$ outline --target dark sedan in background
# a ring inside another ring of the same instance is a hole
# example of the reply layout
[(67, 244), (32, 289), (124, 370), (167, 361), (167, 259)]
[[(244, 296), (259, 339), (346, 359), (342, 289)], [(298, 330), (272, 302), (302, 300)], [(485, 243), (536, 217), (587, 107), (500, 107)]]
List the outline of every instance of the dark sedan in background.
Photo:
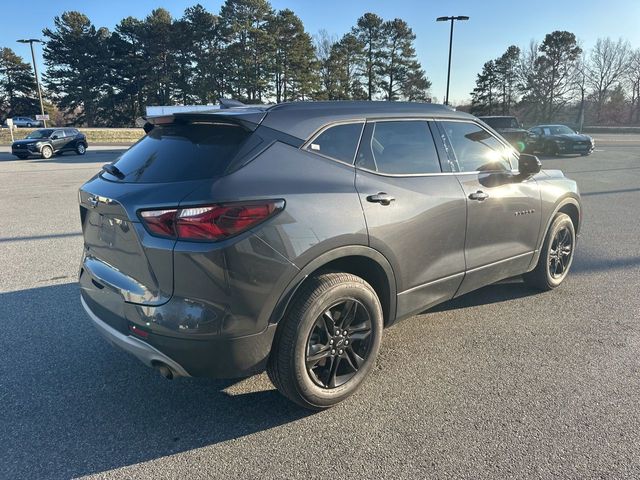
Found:
[(529, 135), (527, 139), (526, 150), (529, 154), (539, 152), (549, 155), (578, 154), (585, 156), (591, 154), (595, 146), (593, 138), (587, 135), (577, 133), (570, 128), (564, 125), (539, 125), (529, 129)]
[(33, 131), (22, 140), (15, 141), (12, 145), (12, 154), (21, 159), (25, 159), (33, 155), (39, 156), (45, 159), (51, 158), (55, 153), (72, 152), (82, 156), (85, 153), (88, 146), (86, 136), (74, 128), (47, 128)]

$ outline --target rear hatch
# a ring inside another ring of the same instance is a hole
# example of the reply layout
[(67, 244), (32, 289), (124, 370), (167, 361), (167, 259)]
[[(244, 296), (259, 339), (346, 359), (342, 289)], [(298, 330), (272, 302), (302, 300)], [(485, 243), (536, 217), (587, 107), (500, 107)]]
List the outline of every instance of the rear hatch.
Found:
[(203, 183), (223, 174), (230, 162), (240, 154), (251, 136), (251, 131), (247, 127), (227, 120), (223, 122), (182, 118), (165, 120), (165, 124), (157, 126), (113, 163), (114, 167), (97, 175), (82, 187), (79, 194), (81, 220), (84, 238), (84, 256), (80, 278), (81, 288), (91, 302), (113, 313), (123, 301), (145, 305), (159, 305), (168, 301), (173, 293), (173, 251), (175, 240), (150, 235), (140, 219), (139, 212), (146, 209), (176, 208), (186, 196)]

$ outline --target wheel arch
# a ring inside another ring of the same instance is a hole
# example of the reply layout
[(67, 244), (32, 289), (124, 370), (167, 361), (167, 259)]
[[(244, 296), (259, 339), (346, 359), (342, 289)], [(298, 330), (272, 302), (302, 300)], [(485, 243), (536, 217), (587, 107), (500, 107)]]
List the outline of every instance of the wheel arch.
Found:
[(557, 213), (566, 213), (571, 219), (577, 236), (579, 234), (582, 220), (582, 211), (580, 202), (578, 196), (568, 195), (558, 200), (547, 219), (543, 229), (541, 231), (540, 236), (535, 254), (529, 266), (528, 270), (532, 270), (537, 264), (545, 238), (553, 220)]
[(390, 263), (379, 251), (366, 246), (345, 246), (330, 251), (318, 257), (304, 266), (289, 284), (277, 303), (270, 317), (269, 323), (278, 323), (284, 316), (291, 300), (295, 294), (308, 278), (322, 271), (339, 271), (356, 275), (368, 282), (376, 292), (380, 300), (383, 310), (385, 327), (394, 323), (396, 316), (397, 287), (394, 273)]

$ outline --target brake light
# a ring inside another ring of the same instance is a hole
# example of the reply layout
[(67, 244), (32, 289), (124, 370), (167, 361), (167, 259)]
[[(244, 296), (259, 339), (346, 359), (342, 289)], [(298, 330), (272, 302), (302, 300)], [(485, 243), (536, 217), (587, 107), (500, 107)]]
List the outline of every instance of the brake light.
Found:
[(150, 232), (151, 233), (160, 236), (171, 237), (175, 237), (175, 218), (178, 211), (177, 209), (169, 209), (165, 210), (156, 210), (142, 211), (140, 214)]
[(284, 200), (269, 200), (257, 202), (246, 202), (219, 204), (178, 209), (149, 210), (141, 211), (140, 215), (149, 232), (153, 235), (184, 240), (217, 241), (232, 237), (250, 229), (281, 211), (285, 204)]

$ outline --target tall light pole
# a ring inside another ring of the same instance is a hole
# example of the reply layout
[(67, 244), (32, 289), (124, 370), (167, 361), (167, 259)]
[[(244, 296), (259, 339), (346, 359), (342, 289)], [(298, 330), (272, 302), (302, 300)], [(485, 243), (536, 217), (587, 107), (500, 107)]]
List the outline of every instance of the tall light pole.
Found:
[(452, 48), (454, 21), (464, 21), (469, 20), (469, 16), (443, 16), (436, 19), (437, 22), (444, 21), (450, 21), (450, 31), (449, 54), (448, 60), (447, 83), (445, 100), (444, 104), (449, 105), (449, 92), (450, 76), (451, 66)]
[[(41, 113), (44, 117), (45, 114), (44, 111), (42, 95), (39, 79), (35, 57), (33, 43), (46, 43), (41, 40), (37, 39), (21, 39), (16, 42), (23, 43), (29, 43), (30, 45), (33, 65), (35, 78), (37, 87), (40, 105), (41, 109)], [(46, 120), (43, 120), (43, 126), (46, 127)]]

